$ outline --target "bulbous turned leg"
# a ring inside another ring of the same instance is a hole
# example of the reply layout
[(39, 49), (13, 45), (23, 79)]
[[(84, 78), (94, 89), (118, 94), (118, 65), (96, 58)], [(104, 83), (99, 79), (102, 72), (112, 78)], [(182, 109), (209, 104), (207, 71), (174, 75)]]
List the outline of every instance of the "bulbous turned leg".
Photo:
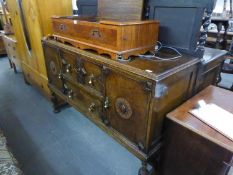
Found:
[(58, 103), (58, 100), (55, 93), (52, 93), (51, 100), (53, 104), (53, 112), (55, 113), (59, 113), (60, 111), (60, 107)]
[(150, 173), (148, 169), (147, 168), (147, 162), (142, 162), (142, 166), (139, 170), (138, 175), (149, 175)]
[(16, 74), (18, 73), (18, 72), (15, 64), (13, 63), (12, 63), (15, 75)]

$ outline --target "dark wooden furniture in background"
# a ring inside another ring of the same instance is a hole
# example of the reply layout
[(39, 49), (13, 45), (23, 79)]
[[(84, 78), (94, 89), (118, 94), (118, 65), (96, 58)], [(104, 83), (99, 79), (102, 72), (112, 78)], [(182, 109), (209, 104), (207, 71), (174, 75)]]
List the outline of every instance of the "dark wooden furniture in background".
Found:
[(119, 19), (124, 21), (127, 20), (142, 20), (142, 17), (144, 9), (144, 0), (116, 0), (99, 0), (98, 3), (98, 12), (97, 16), (101, 19)]
[(199, 70), (196, 82), (195, 92), (194, 94), (198, 93), (198, 92), (207, 87), (211, 84), (216, 85), (220, 82), (221, 77), (220, 76), (222, 66), (225, 59), (225, 55), (227, 54), (227, 51), (216, 49), (209, 48), (205, 48), (204, 56), (203, 57), (201, 63), (201, 67), (200, 65)]
[(3, 35), (0, 30), (0, 56), (8, 54), (6, 52), (6, 51), (3, 39)]
[[(204, 52), (204, 47), (207, 37), (207, 33), (210, 22), (210, 18), (216, 2), (216, 0), (204, 0), (200, 1), (192, 0), (187, 1), (181, 0), (147, 0), (146, 6), (147, 6), (149, 17), (151, 19), (155, 19), (160, 21), (160, 26), (159, 41), (165, 45), (170, 46), (177, 48), (181, 52), (182, 52), (194, 55), (202, 59)], [(202, 23), (204, 12), (206, 12), (204, 23)], [(204, 31), (201, 34), (200, 29), (203, 24)]]
[(63, 42), (74, 46), (83, 50), (86, 49), (86, 50), (91, 49), (95, 51), (100, 55), (106, 55), (113, 59), (127, 59), (131, 56), (136, 56), (140, 54), (144, 54), (149, 51), (154, 51), (158, 39), (159, 27), (159, 21), (153, 21), (155, 20), (147, 21), (124, 21), (124, 22), (117, 20), (102, 20), (98, 18), (77, 16), (61, 17), (52, 17), (53, 29), (53, 36), (58, 40)]
[(55, 110), (56, 111), (60, 108), (58, 103), (60, 98), (84, 114), (106, 132), (113, 137), (135, 155), (144, 163), (141, 172), (147, 172), (146, 165), (159, 149), (163, 122), (166, 113), (173, 109), (193, 95), (200, 59), (185, 55), (175, 61), (147, 60), (138, 58), (125, 62), (120, 62), (96, 55), (61, 43), (51, 39), (43, 40), (43, 45), (49, 81), (49, 86), (53, 94), (53, 99)]
[[(211, 23), (212, 23), (216, 24), (218, 33), (217, 34), (216, 43), (215, 47), (217, 48), (226, 50), (227, 48), (227, 32), (229, 25), (229, 18), (217, 17), (212, 17), (211, 19)], [(222, 26), (223, 28), (224, 26), (224, 33), (222, 38), (221, 36)]]
[(204, 100), (208, 103), (213, 103), (232, 113), (233, 113), (233, 93), (229, 91), (212, 86), (210, 86), (200, 93), (167, 115), (166, 127), (164, 139), (165, 139), (164, 143), (163, 158), (161, 168), (161, 175), (227, 175), (230, 169), (233, 165), (233, 142), (189, 113), (189, 110), (194, 108), (199, 100)]
[(79, 8), (78, 13), (79, 15), (90, 16), (97, 16), (101, 19), (111, 19), (132, 20), (140, 20), (143, 18), (144, 10), (144, 1), (142, 0), (126, 0), (128, 1), (122, 0), (117, 0), (119, 1), (111, 0), (78, 0), (77, 2), (78, 10)]

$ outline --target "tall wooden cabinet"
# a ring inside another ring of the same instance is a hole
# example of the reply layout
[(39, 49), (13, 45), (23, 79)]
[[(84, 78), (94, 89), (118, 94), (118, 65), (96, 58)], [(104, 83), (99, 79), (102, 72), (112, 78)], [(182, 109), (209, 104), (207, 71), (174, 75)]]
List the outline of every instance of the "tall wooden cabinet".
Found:
[(50, 95), (50, 91), (47, 87), (47, 76), (43, 52), (42, 50), (41, 39), (45, 36), (52, 33), (52, 28), (50, 20), (53, 15), (72, 15), (72, 0), (51, 0), (47, 1), (35, 0), (7, 0), (8, 7), (12, 17), (12, 21), (15, 34), (18, 44), (19, 56), (21, 60), (22, 67), (26, 82), (34, 85), (40, 89), (46, 95)]

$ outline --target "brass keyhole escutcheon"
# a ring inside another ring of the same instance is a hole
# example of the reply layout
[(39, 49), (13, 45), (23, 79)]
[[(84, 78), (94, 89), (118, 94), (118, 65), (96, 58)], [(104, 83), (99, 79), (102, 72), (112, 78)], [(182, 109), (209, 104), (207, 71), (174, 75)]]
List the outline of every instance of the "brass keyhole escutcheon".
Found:
[(96, 30), (92, 30), (91, 32), (91, 36), (94, 38), (101, 38), (102, 37), (100, 32), (97, 28)]
[(59, 30), (62, 31), (66, 31), (67, 27), (65, 24), (60, 24), (59, 26)]
[(89, 80), (88, 83), (90, 86), (94, 86), (94, 78), (95, 78), (94, 74), (92, 74), (89, 76)]
[(71, 67), (71, 66), (72, 65), (68, 64), (66, 66), (66, 73), (71, 73), (71, 69), (72, 71)]
[(127, 119), (127, 120), (131, 118), (133, 113), (132, 109), (129, 103), (126, 99), (122, 98), (118, 98), (115, 103), (115, 107), (117, 112), (121, 118), (126, 119)]
[(88, 110), (90, 111), (88, 112), (94, 112), (96, 107), (95, 103), (91, 103), (91, 104)]

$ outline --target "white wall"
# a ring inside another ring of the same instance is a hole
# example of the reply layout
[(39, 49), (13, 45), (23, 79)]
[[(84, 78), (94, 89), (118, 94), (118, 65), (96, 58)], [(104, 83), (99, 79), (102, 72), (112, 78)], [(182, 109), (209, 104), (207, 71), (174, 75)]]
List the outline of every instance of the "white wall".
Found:
[(76, 5), (76, 0), (72, 0), (73, 10), (78, 10), (78, 9)]
[[(217, 0), (216, 8), (215, 8), (214, 12), (218, 13), (222, 13), (223, 9), (224, 0)], [(227, 10), (230, 10), (230, 2), (229, 4), (230, 0), (227, 0)]]

